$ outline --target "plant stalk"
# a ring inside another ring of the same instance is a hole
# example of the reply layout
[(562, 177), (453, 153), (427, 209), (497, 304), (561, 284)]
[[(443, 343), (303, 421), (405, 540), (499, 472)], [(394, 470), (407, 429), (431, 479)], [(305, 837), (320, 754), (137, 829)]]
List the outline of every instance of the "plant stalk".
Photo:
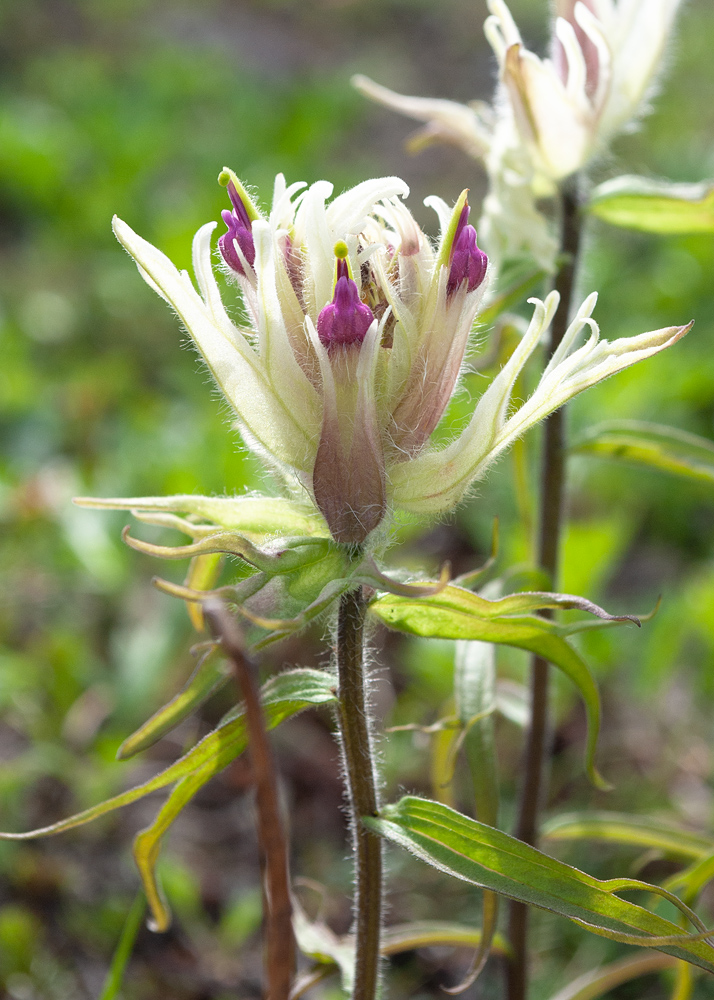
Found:
[[(548, 708), (549, 663), (535, 655), (531, 660), (530, 679), (531, 721), (527, 735), (521, 792), (514, 836), (534, 846), (538, 837), (538, 815), (546, 790), (546, 765), (549, 741)], [(545, 421), (541, 465), (541, 502), (537, 540), (538, 566), (548, 574), (552, 590), (557, 587), (565, 476), (565, 412), (561, 407)], [(576, 177), (561, 191), (560, 242), (561, 262), (553, 285), (560, 295), (560, 304), (551, 327), (546, 363), (558, 347), (569, 325), (581, 240), (581, 222)], [(526, 1000), (528, 988), (528, 906), (511, 901), (509, 912), (509, 938), (513, 955), (507, 966), (507, 1000)]]
[(356, 945), (354, 982), (352, 1000), (375, 1000), (380, 982), (380, 942), (382, 919), (382, 843), (380, 838), (365, 828), (360, 817), (376, 815), (378, 807), (377, 781), (364, 668), (364, 627), (367, 603), (361, 588), (342, 595), (339, 606), (337, 632), (338, 703), (339, 724), (352, 831), (355, 862), (355, 893), (354, 904)]
[(256, 793), (257, 828), (263, 876), (263, 894), (265, 909), (265, 1000), (288, 1000), (295, 971), (296, 948), (292, 924), (292, 910), (287, 843), (280, 814), (276, 774), (253, 665), (246, 655), (242, 637), (234, 619), (222, 602), (212, 600), (204, 603), (203, 612), (214, 635), (220, 639), (223, 650), (231, 664), (239, 694), (244, 701), (248, 738), (248, 751)]

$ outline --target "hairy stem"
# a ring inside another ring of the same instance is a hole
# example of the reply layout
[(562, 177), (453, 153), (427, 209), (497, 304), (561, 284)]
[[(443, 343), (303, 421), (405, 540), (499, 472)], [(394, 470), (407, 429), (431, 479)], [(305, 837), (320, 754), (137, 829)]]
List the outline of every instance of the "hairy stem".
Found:
[(276, 774), (257, 685), (254, 666), (246, 655), (242, 637), (234, 619), (220, 600), (204, 602), (203, 611), (214, 635), (220, 639), (223, 650), (232, 666), (238, 690), (245, 704), (245, 715), (248, 733), (248, 750), (256, 792), (257, 827), (263, 874), (265, 913), (265, 949), (264, 962), (266, 983), (265, 1000), (288, 1000), (295, 970), (296, 949), (293, 931), (287, 844), (281, 820), (278, 799)]
[[(548, 740), (548, 698), (549, 666), (547, 661), (535, 655), (531, 661), (530, 682), (531, 721), (527, 736), (520, 799), (514, 835), (532, 846), (537, 842), (539, 809), (545, 794), (545, 776)], [(549, 575), (552, 589), (556, 589), (563, 510), (565, 470), (565, 412), (560, 408), (545, 421), (541, 467), (541, 502), (537, 540), (538, 565)], [(561, 193), (561, 263), (555, 279), (555, 288), (560, 294), (560, 305), (552, 324), (547, 354), (548, 360), (558, 347), (567, 329), (571, 311), (581, 237), (581, 221), (577, 193), (577, 183), (574, 179)], [(509, 935), (513, 956), (507, 967), (508, 1000), (526, 1000), (528, 984), (528, 906), (512, 901), (509, 913)]]
[(362, 589), (358, 588), (342, 596), (339, 607), (337, 632), (338, 714), (352, 830), (356, 872), (355, 898), (354, 902), (356, 943), (355, 974), (352, 1000), (373, 1000), (377, 993), (380, 976), (380, 940), (382, 917), (382, 840), (367, 830), (361, 822), (361, 817), (375, 815), (378, 808), (377, 786), (364, 669), (364, 628), (366, 604)]

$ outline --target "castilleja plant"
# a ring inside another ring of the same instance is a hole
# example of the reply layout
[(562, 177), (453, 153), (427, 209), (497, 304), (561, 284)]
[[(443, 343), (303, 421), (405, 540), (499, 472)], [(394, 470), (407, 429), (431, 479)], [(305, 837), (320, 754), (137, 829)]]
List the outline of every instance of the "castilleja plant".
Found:
[[(242, 615), (253, 651), (279, 639), (336, 605), (335, 671), (283, 671), (264, 686), (261, 701), (268, 728), (312, 705), (335, 704), (352, 820), (356, 871), (354, 936), (340, 940), (296, 912), (295, 930), (301, 950), (316, 961), (340, 966), (345, 987), (359, 1000), (373, 1000), (379, 983), (382, 915), (381, 838), (394, 839), (451, 874), (489, 890), (474, 975), (496, 942), (494, 891), (553, 909), (611, 936), (639, 927), (638, 941), (714, 970), (714, 948), (680, 927), (610, 895), (625, 883), (595, 892), (593, 879), (560, 865), (558, 890), (529, 887), (530, 868), (556, 863), (501, 833), (485, 867), (474, 843), (487, 844), (496, 820), (491, 806), (478, 806), (481, 824), (449, 811), (418, 817), (419, 799), (380, 811), (363, 653), (366, 612), (395, 629), (420, 635), (473, 641), (468, 648), (503, 642), (546, 658), (569, 677), (584, 698), (589, 728), (585, 767), (594, 783), (605, 786), (593, 763), (601, 708), (593, 677), (568, 638), (586, 624), (562, 625), (535, 614), (542, 609), (575, 608), (596, 615), (604, 626), (620, 621), (583, 598), (544, 592), (517, 593), (493, 601), (472, 591), (479, 572), (449, 583), (447, 570), (438, 581), (407, 582), (378, 566), (399, 509), (434, 518), (452, 509), (512, 441), (585, 388), (676, 342), (689, 327), (671, 327), (612, 342), (600, 339), (591, 294), (577, 311), (532, 394), (518, 407), (511, 402), (515, 382), (553, 320), (559, 301), (557, 292), (533, 302), (533, 318), (509, 359), (480, 397), (463, 431), (444, 445), (431, 440), (457, 387), (488, 282), (488, 263), (470, 223), (466, 191), (451, 208), (438, 198), (426, 199), (438, 214), (442, 234), (434, 246), (402, 203), (409, 190), (398, 177), (369, 180), (329, 201), (332, 184), (290, 185), (278, 174), (271, 211), (264, 215), (230, 169), (220, 175), (230, 200), (218, 244), (221, 266), (237, 285), (247, 321), (243, 328), (233, 323), (221, 299), (212, 264), (212, 222), (195, 234), (193, 260), (198, 290), (163, 254), (116, 219), (115, 234), (136, 261), (143, 278), (175, 309), (237, 418), (243, 439), (274, 474), (280, 496), (184, 496), (77, 500), (83, 506), (129, 509), (143, 522), (182, 531), (190, 544), (170, 547), (124, 537), (135, 548), (167, 559), (193, 559), (185, 586), (159, 580), (159, 587), (189, 602), (195, 627), (203, 627), (202, 604), (223, 597)], [(152, 825), (138, 835), (134, 849), (156, 930), (166, 929), (170, 918), (154, 872), (162, 835), (203, 784), (244, 750), (256, 716), (238, 707), (182, 758), (145, 784), (46, 829), (6, 837), (40, 836), (73, 827), (162, 787), (176, 785)], [(197, 647), (202, 658), (184, 690), (122, 744), (118, 755), (123, 759), (147, 747), (228, 680), (222, 657), (239, 662), (239, 641), (223, 632)], [(493, 708), (459, 696), (459, 722), (464, 734), (489, 723)], [(448, 854), (465, 850), (463, 838), (435, 852), (435, 829), (471, 837), (468, 872)], [(233, 581), (217, 587), (220, 558), (237, 556)], [(506, 862), (503, 879), (495, 877), (501, 852), (524, 861), (520, 874)], [(409, 927), (390, 939), (392, 951), (414, 946)], [(464, 939), (450, 927), (433, 930), (433, 943)], [(286, 1000), (285, 978), (268, 992), (272, 1000)], [(279, 964), (277, 946), (266, 965), (269, 982)], [(283, 973), (292, 976), (292, 952), (285, 943)], [(568, 878), (580, 893), (577, 907), (567, 900)], [(266, 895), (268, 910), (277, 905), (272, 888)], [(206, 606), (212, 623), (221, 617)]]
[[(333, 541), (377, 551), (384, 545), (395, 509), (439, 516), (455, 506), (513, 440), (583, 389), (676, 341), (687, 329), (675, 326), (610, 343), (601, 339), (591, 314), (597, 297), (590, 295), (577, 312), (560, 349), (529, 400), (511, 412), (511, 392), (519, 373), (549, 327), (559, 303), (557, 294), (535, 303), (532, 321), (518, 349), (481, 397), (464, 432), (444, 448), (429, 442), (455, 391), (488, 281), (488, 263), (470, 223), (466, 191), (451, 209), (439, 198), (426, 199), (441, 222), (441, 236), (435, 248), (401, 201), (409, 190), (399, 178), (370, 179), (326, 204), (333, 187), (323, 180), (306, 189), (277, 176), (271, 212), (263, 216), (231, 170), (220, 174), (233, 206), (222, 214), (228, 230), (218, 241), (222, 260), (239, 287), (250, 326), (240, 330), (227, 315), (211, 265), (211, 236), (216, 224), (208, 223), (195, 234), (193, 261), (199, 290), (161, 253), (117, 219), (113, 225), (119, 240), (136, 260), (143, 278), (173, 306), (237, 417), (244, 441), (276, 474), (286, 498), (284, 509), (317, 525), (320, 514)], [(167, 498), (122, 501), (122, 507), (172, 509)], [(206, 507), (197, 499), (176, 501), (176, 510), (201, 514)], [(583, 328), (589, 332), (584, 345), (577, 344)]]
[(593, 154), (602, 150), (613, 136), (637, 114), (644, 100), (653, 87), (681, 0), (558, 0), (556, 4), (550, 58), (542, 59), (526, 48), (504, 0), (489, 0), (490, 15), (485, 24), (486, 35), (494, 50), (524, 144), (531, 150), (536, 171), (556, 183), (586, 165)]
[(400, 95), (360, 74), (352, 79), (355, 86), (368, 97), (425, 124), (409, 143), (414, 150), (437, 141), (458, 146), (484, 165), (490, 183), (479, 227), (486, 249), (497, 262), (527, 258), (549, 272), (557, 269), (558, 242), (551, 231), (539, 200), (550, 196), (607, 149), (614, 137), (647, 109), (647, 102), (656, 85), (681, 0), (556, 0), (550, 5), (554, 15), (548, 57), (542, 58), (527, 48), (505, 0), (487, 0), (490, 13), (483, 28), (498, 61), (499, 87), (491, 105), (476, 100), (466, 105), (449, 100)]

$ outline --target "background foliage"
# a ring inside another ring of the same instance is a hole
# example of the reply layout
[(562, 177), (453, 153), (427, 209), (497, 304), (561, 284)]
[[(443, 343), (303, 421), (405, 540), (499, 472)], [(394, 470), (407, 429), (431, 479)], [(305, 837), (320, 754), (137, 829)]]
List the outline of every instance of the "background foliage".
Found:
[[(432, 192), (451, 200), (467, 184), (476, 203), (485, 183), (475, 166), (457, 151), (433, 148), (412, 159), (402, 149), (410, 124), (363, 101), (347, 83), (357, 69), (403, 92), (467, 99), (490, 96), (495, 68), (480, 31), (486, 5), (462, 0), (310, 0), (206, 0), (4, 0), (0, 10), (0, 785), (3, 830), (42, 825), (145, 778), (221, 717), (226, 694), (137, 763), (115, 763), (116, 746), (188, 675), (192, 629), (181, 606), (151, 589), (152, 562), (120, 545), (122, 517), (73, 509), (70, 496), (240, 491), (258, 484), (257, 474), (170, 313), (138, 277), (108, 228), (115, 211), (182, 266), (188, 266), (191, 234), (225, 205), (216, 175), (226, 162), (268, 199), (278, 169), (291, 180), (330, 177), (338, 190), (374, 173), (398, 173), (408, 181), (417, 218), (435, 228), (420, 199)], [(662, 593), (662, 610), (644, 629), (587, 634), (580, 645), (604, 684), (605, 724), (599, 763), (616, 791), (596, 794), (581, 774), (584, 715), (567, 683), (559, 684), (552, 804), (659, 812), (712, 832), (711, 716), (714, 705), (714, 491), (711, 486), (583, 457), (572, 460), (563, 590), (587, 595), (617, 612), (646, 612)], [(569, 410), (573, 434), (606, 418), (637, 418), (672, 424), (714, 439), (714, 241), (710, 235), (658, 237), (611, 229), (595, 220), (590, 227), (583, 292), (600, 289), (597, 318), (607, 338), (696, 319), (694, 331), (676, 348), (586, 393)], [(0, 989), (11, 999), (96, 997), (137, 885), (129, 851), (132, 834), (149, 818), (152, 802), (53, 841), (0, 846)], [(177, 920), (168, 935), (141, 933), (125, 990), (126, 997), (231, 998), (258, 995), (260, 896), (245, 766), (239, 761), (206, 788), (177, 825), (162, 870)], [(708, 0), (693, 0), (684, 10), (662, 93), (640, 130), (619, 140), (596, 180), (625, 171), (686, 181), (714, 177), (713, 10)], [(329, 886), (325, 912), (338, 932), (350, 923), (339, 776), (327, 713), (294, 719), (275, 735), (291, 813), (295, 871)], [(411, 528), (393, 558), (432, 569), (448, 556), (458, 572), (477, 564), (488, 551), (493, 515), (501, 516), (501, 568), (528, 562), (528, 494), (517, 489), (514, 458), (508, 457), (450, 524), (433, 527), (418, 542)], [(433, 721), (450, 710), (452, 644), (386, 636), (376, 697), (386, 725)], [(477, 896), (397, 853), (392, 860), (391, 918), (478, 917)], [(621, 949), (541, 915), (537, 997), (553, 993), (561, 981)], [(459, 805), (461, 773), (447, 789), (426, 733), (393, 734), (385, 748), (388, 790), (407, 788)], [(428, 997), (464, 970), (466, 953), (407, 955), (395, 969), (392, 996)], [(278, 647), (267, 667), (325, 664), (320, 628)], [(599, 865), (631, 871), (634, 852), (566, 847), (552, 849), (596, 876)], [(518, 768), (520, 733), (504, 721), (498, 731), (507, 821)], [(514, 0), (512, 8), (528, 42), (545, 38), (546, 3)], [(522, 680), (522, 658), (500, 650), (501, 673)], [(519, 458), (532, 470), (538, 441), (530, 436)], [(500, 991), (496, 968), (477, 990)], [(314, 913), (315, 892), (305, 889), (304, 901)]]

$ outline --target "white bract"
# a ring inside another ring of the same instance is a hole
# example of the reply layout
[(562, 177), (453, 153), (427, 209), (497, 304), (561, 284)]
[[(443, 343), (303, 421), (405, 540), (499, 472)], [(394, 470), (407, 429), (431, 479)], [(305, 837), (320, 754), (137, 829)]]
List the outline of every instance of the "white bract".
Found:
[(550, 58), (542, 59), (526, 48), (504, 0), (487, 0), (492, 15), (485, 22), (485, 33), (498, 59), (501, 73), (521, 136), (531, 152), (536, 170), (549, 180), (558, 181), (585, 166), (590, 158), (638, 113), (662, 63), (663, 53), (681, 0), (557, 0)]
[(456, 145), (483, 164), (489, 179), (489, 190), (478, 231), (493, 262), (527, 255), (547, 270), (554, 269), (557, 246), (536, 201), (553, 193), (557, 184), (583, 167), (629, 122), (640, 113), (663, 62), (663, 54), (681, 0), (556, 0), (550, 58), (541, 59), (527, 48), (504, 0), (488, 0), (490, 13), (483, 28), (499, 62), (501, 84), (491, 106), (477, 100), (466, 105), (446, 100), (402, 96), (360, 75), (352, 79), (355, 86), (367, 96), (425, 124), (410, 142), (413, 149), (438, 140)]
[[(555, 292), (535, 304), (534, 318), (515, 353), (483, 394), (465, 431), (444, 448), (429, 442), (455, 390), (486, 282), (487, 259), (477, 246), (464, 191), (453, 210), (436, 198), (426, 199), (439, 215), (443, 233), (434, 248), (400, 200), (409, 191), (399, 178), (370, 179), (328, 203), (333, 186), (325, 181), (287, 186), (281, 174), (276, 179), (272, 210), (264, 218), (231, 171), (223, 172), (234, 210), (223, 214), (229, 230), (219, 241), (221, 252), (239, 286), (248, 322), (242, 329), (231, 320), (221, 300), (211, 261), (212, 222), (200, 228), (194, 240), (194, 267), (198, 288), (159, 251), (116, 219), (115, 234), (137, 262), (142, 275), (176, 310), (238, 419), (243, 438), (278, 474), (292, 500), (322, 515), (335, 541), (355, 545), (379, 537), (395, 507), (438, 516), (459, 502), (484, 471), (515, 438), (586, 387), (676, 341), (688, 328), (673, 327), (614, 342), (600, 341), (591, 313), (596, 296), (586, 299), (531, 398), (512, 412), (511, 393), (517, 376), (549, 326), (559, 301)], [(581, 347), (576, 344), (584, 327), (590, 336)]]

